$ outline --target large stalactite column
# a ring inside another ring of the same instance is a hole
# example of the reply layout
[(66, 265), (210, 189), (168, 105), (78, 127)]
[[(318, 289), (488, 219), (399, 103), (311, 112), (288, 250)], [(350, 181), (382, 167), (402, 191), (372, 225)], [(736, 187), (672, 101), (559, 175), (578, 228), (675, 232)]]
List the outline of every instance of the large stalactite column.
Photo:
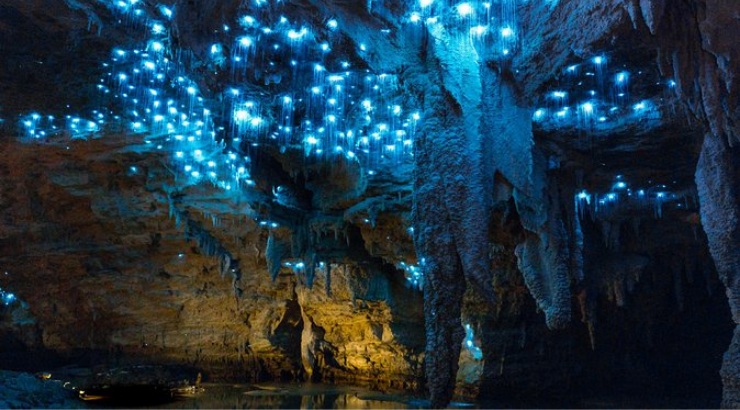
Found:
[(469, 40), (449, 35), (441, 25), (431, 25), (425, 49), (427, 74), (416, 80), (424, 90), (424, 124), (415, 141), (414, 205), (415, 245), (425, 273), (424, 304), (427, 343), (426, 348), (425, 366), (432, 407), (442, 407), (448, 404), (454, 392), (460, 350), (465, 335), (461, 322), (461, 305), (467, 281), (485, 297), (493, 300), (492, 278), (488, 254), (488, 230), (490, 190), (493, 180), (485, 175), (485, 146), (481, 132), (481, 86), (479, 62)]
[(740, 147), (729, 145), (726, 138), (709, 133), (705, 138), (696, 173), (696, 180), (700, 198), (702, 224), (707, 235), (710, 249), (720, 278), (725, 285), (732, 314), (736, 326), (731, 344), (724, 357), (721, 373), (724, 388), (722, 408), (740, 408)]
[(701, 94), (684, 93), (689, 105), (705, 119), (708, 125), (695, 175), (700, 202), (701, 220), (718, 274), (725, 287), (732, 316), (736, 326), (733, 338), (725, 355), (720, 373), (723, 385), (722, 408), (740, 408), (740, 128), (740, 54), (740, 45), (736, 42), (740, 31), (740, 20), (736, 19), (740, 11), (740, 3), (706, 0), (704, 7), (696, 13), (699, 33), (696, 40), (684, 45), (683, 52), (673, 54), (674, 70), (678, 71), (679, 89), (685, 90), (693, 85), (701, 90)]
[(704, 0), (695, 2), (678, 1), (674, 3), (642, 1), (642, 14), (651, 32), (657, 33), (662, 57), (659, 61), (666, 72), (671, 68), (677, 82), (676, 89), (691, 111), (708, 125), (695, 175), (700, 202), (701, 220), (718, 274), (725, 287), (732, 316), (736, 326), (733, 339), (725, 355), (720, 373), (723, 385), (722, 408), (740, 408), (740, 74), (740, 43), (736, 42), (740, 34), (740, 3), (720, 0)]
[(426, 372), (432, 407), (447, 405), (453, 394), (462, 339), (464, 335), (460, 320), (462, 299), (466, 281), (493, 303), (493, 294), (489, 255), (489, 222), (495, 172), (499, 173), (511, 186), (525, 226), (531, 233), (531, 245), (520, 257), (528, 287), (543, 310), (549, 327), (559, 329), (570, 322), (570, 282), (562, 240), (564, 235), (556, 204), (549, 204), (544, 158), (536, 166), (530, 109), (519, 105), (513, 84), (496, 64), (501, 56), (493, 53), (485, 43), (473, 41), (467, 31), (459, 33), (440, 24), (433, 23), (427, 26), (428, 34), (424, 50), (425, 84), (417, 78), (414, 82), (423, 90), (424, 124), (415, 141), (414, 209), (416, 250), (425, 272)]

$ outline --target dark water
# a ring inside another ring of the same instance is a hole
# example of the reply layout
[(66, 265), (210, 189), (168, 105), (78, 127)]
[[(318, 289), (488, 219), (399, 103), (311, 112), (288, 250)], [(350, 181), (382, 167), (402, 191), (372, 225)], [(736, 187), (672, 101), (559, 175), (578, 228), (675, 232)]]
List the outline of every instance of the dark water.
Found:
[[(393, 393), (383, 393), (358, 387), (318, 384), (267, 384), (254, 385), (244, 384), (204, 384), (205, 391), (190, 397), (149, 408), (172, 409), (211, 409), (215, 408), (230, 409), (418, 409), (428, 407), (428, 402), (403, 392)], [(472, 407), (472, 404), (456, 403), (456, 407)]]
[[(429, 403), (424, 397), (403, 391), (391, 392), (381, 392), (359, 387), (324, 384), (289, 384), (266, 383), (262, 384), (203, 384), (204, 391), (192, 396), (165, 403), (144, 405), (139, 408), (166, 409), (419, 409), (428, 408)], [(450, 408), (497, 408), (587, 408), (600, 409), (629, 408), (633, 409), (646, 408), (715, 408), (718, 401), (697, 397), (683, 397), (675, 395), (664, 396), (656, 392), (646, 397), (641, 394), (614, 391), (611, 395), (599, 395), (588, 398), (576, 398), (555, 400), (542, 398), (520, 398), (513, 400), (487, 400), (468, 403), (456, 402), (451, 403)], [(131, 404), (117, 406), (113, 403), (85, 402), (90, 408), (132, 408)]]

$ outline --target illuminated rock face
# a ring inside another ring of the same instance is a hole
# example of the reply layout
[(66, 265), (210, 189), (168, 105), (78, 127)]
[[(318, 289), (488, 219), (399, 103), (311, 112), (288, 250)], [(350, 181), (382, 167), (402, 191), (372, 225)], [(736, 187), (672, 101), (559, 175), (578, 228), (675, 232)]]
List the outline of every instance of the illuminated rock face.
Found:
[[(2, 160), (3, 220), (2, 230), (3, 288), (13, 289), (18, 299), (3, 309), (2, 336), (8, 346), (25, 345), (27, 349), (80, 357), (84, 364), (146, 362), (187, 364), (203, 369), (212, 380), (304, 379), (350, 381), (409, 388), (418, 385), (423, 338), (422, 320), (419, 293), (407, 287), (402, 277), (386, 278), (382, 264), (359, 267), (333, 266), (331, 286), (324, 286), (325, 276), (319, 272), (313, 291), (300, 284), (293, 273), (283, 271), (273, 283), (267, 273), (264, 259), (266, 234), (252, 220), (241, 217), (243, 211), (210, 189), (192, 196), (184, 192), (176, 207), (189, 213), (177, 224), (169, 205), (167, 189), (174, 182), (156, 157), (125, 152), (125, 141), (111, 137), (105, 141), (75, 142), (69, 146), (2, 145), (16, 154)], [(189, 238), (185, 225), (198, 224), (216, 246), (233, 255), (232, 267), (239, 266), (239, 279), (224, 271), (220, 257), (206, 255), (210, 242), (200, 242), (192, 229)], [(18, 365), (7, 349), (3, 361)], [(135, 166), (138, 172), (125, 172)]]
[[(706, 314), (722, 303), (708, 258), (710, 252), (737, 321), (738, 227), (738, 82), (737, 5), (719, 1), (685, 2), (611, 0), (502, 2), (356, 2), (306, 1), (293, 9), (261, 0), (240, 8), (233, 2), (202, 0), (165, 4), (70, 1), (63, 3), (9, 1), (0, 11), (10, 41), (2, 43), (3, 133), (14, 136), (17, 121), (25, 143), (8, 143), (3, 186), (2, 260), (10, 275), (0, 285), (0, 295), (14, 309), (5, 335), (33, 349), (109, 351), (108, 357), (193, 363), (217, 376), (331, 380), (376, 380), (429, 388), (432, 406), (445, 406), (461, 379), (460, 392), (503, 392), (511, 387), (560, 391), (560, 383), (619, 368), (607, 356), (646, 354), (661, 359), (653, 344), (667, 344), (682, 352), (681, 331), (655, 324), (680, 319), (699, 330), (702, 315), (689, 313), (693, 302)], [(725, 407), (738, 406), (737, 340), (733, 340), (722, 369)], [(484, 357), (476, 368), (466, 352), (460, 377), (458, 363), (463, 341), (473, 341)], [(704, 325), (730, 335), (720, 315)], [(542, 355), (563, 360), (562, 372)], [(625, 332), (631, 336), (623, 347), (616, 343)], [(697, 120), (686, 126), (682, 111)], [(68, 136), (106, 141), (69, 141)]]

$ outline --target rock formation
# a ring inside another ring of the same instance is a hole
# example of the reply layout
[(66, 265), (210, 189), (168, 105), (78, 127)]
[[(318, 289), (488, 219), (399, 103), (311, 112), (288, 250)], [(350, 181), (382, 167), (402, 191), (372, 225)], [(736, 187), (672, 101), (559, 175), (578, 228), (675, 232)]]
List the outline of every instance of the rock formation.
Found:
[[(630, 379), (649, 380), (670, 372), (672, 357), (719, 367), (709, 359), (734, 322), (735, 332), (722, 364), (723, 407), (740, 406), (740, 279), (739, 62), (740, 6), (719, 0), (590, 0), (466, 2), (373, 0), (365, 2), (318, 0), (234, 2), (218, 1), (9, 0), (0, 6), (0, 54), (0, 132), (3, 156), (0, 161), (0, 339), (13, 349), (104, 363), (183, 363), (204, 369), (213, 380), (265, 379), (343, 381), (428, 389), (432, 407), (444, 407), (454, 396), (523, 391), (557, 395)], [(700, 352), (682, 338), (690, 328), (713, 339)], [(730, 310), (726, 310), (717, 280), (725, 287)], [(663, 381), (676, 389), (677, 374)]]

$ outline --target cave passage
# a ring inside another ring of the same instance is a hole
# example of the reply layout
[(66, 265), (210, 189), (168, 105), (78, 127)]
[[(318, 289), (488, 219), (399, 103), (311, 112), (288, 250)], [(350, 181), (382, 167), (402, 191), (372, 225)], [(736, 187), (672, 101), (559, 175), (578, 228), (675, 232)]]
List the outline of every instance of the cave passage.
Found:
[(441, 408), (462, 405), (495, 407), (740, 408), (740, 27), (740, 3), (720, 0), (369, 0), (365, 1), (317, 0), (4, 0), (0, 6), (0, 342), (0, 407), (71, 408), (90, 406), (149, 405), (213, 408), (226, 406), (296, 408)]

